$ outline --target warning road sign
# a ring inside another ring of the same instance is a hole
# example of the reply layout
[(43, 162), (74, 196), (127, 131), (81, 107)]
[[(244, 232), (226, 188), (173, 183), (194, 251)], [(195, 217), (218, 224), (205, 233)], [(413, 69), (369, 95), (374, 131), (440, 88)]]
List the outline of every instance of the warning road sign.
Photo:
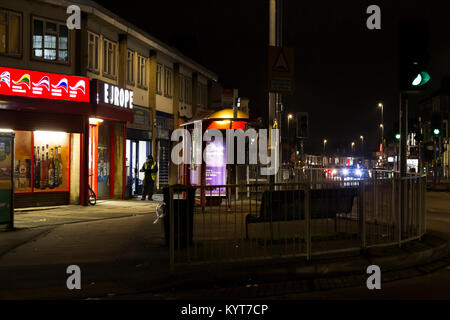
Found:
[(273, 71), (284, 72), (289, 72), (289, 68), (285, 57), (283, 53), (283, 51), (280, 51), (279, 55), (272, 69)]
[(269, 74), (268, 78), (269, 80), (269, 91), (276, 93), (293, 93), (294, 87), (294, 50), (291, 48), (269, 46)]

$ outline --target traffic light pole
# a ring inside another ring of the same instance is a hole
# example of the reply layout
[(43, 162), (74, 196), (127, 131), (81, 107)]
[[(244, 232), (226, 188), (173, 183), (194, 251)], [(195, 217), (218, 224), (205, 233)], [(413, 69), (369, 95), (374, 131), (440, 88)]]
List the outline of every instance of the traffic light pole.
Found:
[(408, 124), (408, 97), (406, 93), (400, 93), (400, 111), (399, 115), (400, 131), (400, 171), (400, 177), (406, 177), (407, 153), (407, 146)]
[(437, 183), (437, 152), (436, 137), (433, 137), (433, 146), (434, 154), (433, 171), (433, 185), (435, 186)]
[[(407, 182), (406, 178), (407, 174), (407, 150), (408, 120), (408, 95), (405, 93), (400, 93), (400, 111), (399, 115), (400, 131), (400, 169), (399, 167), (400, 175), (400, 213), (399, 230), (400, 228), (399, 236), (400, 238), (404, 234), (405, 218), (404, 220), (407, 203), (406, 200), (407, 189), (406, 191)], [(399, 244), (401, 244), (401, 239), (399, 239)]]

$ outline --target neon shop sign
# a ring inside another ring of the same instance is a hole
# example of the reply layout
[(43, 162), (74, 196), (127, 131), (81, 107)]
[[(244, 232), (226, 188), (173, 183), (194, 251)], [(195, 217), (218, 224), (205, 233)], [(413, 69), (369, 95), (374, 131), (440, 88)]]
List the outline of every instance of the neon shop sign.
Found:
[(133, 109), (133, 91), (128, 90), (114, 85), (102, 82), (103, 83), (99, 82), (98, 86), (103, 88), (103, 90), (99, 90), (99, 102), (116, 106), (129, 109)]
[(62, 100), (67, 100), (85, 102), (89, 102), (89, 79), (85, 77), (73, 76), (19, 69), (0, 67), (0, 94), (7, 95)]

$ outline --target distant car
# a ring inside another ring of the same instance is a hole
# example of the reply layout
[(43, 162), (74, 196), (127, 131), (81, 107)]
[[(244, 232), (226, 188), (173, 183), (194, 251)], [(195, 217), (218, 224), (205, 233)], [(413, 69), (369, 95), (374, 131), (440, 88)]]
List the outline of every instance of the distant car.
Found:
[(341, 178), (342, 180), (363, 179), (368, 178), (369, 176), (368, 171), (366, 168), (353, 166), (340, 166), (332, 169), (328, 169), (327, 173), (331, 176), (335, 178)]
[(338, 176), (339, 169), (336, 167), (333, 167), (329, 168), (323, 169), (323, 171), (327, 177), (333, 177)]
[(363, 167), (358, 167), (352, 166), (348, 168), (348, 176), (355, 179), (364, 179), (369, 177), (368, 171), (367, 169)]

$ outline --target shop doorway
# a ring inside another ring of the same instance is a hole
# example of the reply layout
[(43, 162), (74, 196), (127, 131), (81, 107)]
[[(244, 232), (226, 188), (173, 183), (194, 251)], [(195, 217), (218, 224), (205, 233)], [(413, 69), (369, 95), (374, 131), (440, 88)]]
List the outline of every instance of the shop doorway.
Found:
[(89, 141), (89, 184), (99, 199), (103, 199), (111, 197), (112, 195), (111, 170), (112, 154), (113, 133), (109, 125), (100, 122), (95, 124), (90, 124)]
[(136, 197), (141, 195), (143, 186), (144, 173), (140, 171), (146, 160), (147, 155), (151, 153), (151, 141), (145, 141), (127, 140), (127, 158), (129, 161), (128, 173), (129, 179), (130, 192), (131, 196)]

